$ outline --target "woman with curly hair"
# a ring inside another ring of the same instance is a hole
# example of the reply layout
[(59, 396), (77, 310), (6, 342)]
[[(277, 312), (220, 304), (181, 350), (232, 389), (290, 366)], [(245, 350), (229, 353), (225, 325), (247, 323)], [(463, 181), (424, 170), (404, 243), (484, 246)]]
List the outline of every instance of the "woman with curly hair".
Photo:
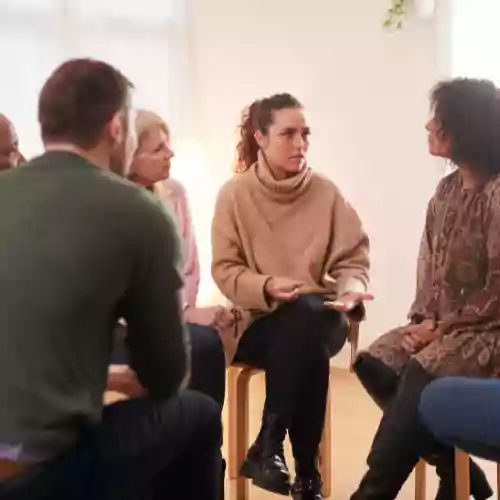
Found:
[[(266, 398), (262, 427), (242, 466), (241, 473), (259, 487), (284, 495), (291, 493), (296, 500), (321, 500), (321, 480), (316, 463), (318, 448), (322, 434), (329, 379), (329, 359), (340, 351), (346, 340), (348, 314), (362, 318), (368, 280), (368, 238), (354, 209), (330, 180), (312, 170), (306, 160), (310, 131), (302, 105), (290, 94), (279, 94), (255, 102), (249, 107), (241, 125), (241, 140), (237, 148), (238, 158), (237, 173), (223, 186), (218, 195), (212, 229), (212, 276), (223, 294), (234, 304), (251, 313), (251, 322), (242, 333), (235, 360), (266, 370)], [(288, 431), (296, 464), (296, 478), (292, 487), (283, 452), (283, 441)]]
[[(500, 373), (500, 175), (500, 102), (499, 91), (492, 82), (472, 79), (456, 79), (439, 83), (433, 90), (431, 99), (433, 116), (426, 126), (430, 154), (447, 159), (457, 168), (442, 180), (429, 203), (418, 263), (416, 296), (409, 315), (410, 323), (384, 334), (359, 356), (355, 364), (355, 370), (362, 384), (384, 413), (367, 460), (368, 470), (351, 500), (390, 500), (395, 498), (421, 456), (436, 468), (440, 481), (437, 500), (454, 500), (454, 449), (440, 444), (423, 425), (418, 410), (421, 393), (428, 384), (437, 378), (448, 376), (491, 378)], [(471, 461), (471, 493), (476, 500), (485, 500), (493, 494), (480, 468)]]

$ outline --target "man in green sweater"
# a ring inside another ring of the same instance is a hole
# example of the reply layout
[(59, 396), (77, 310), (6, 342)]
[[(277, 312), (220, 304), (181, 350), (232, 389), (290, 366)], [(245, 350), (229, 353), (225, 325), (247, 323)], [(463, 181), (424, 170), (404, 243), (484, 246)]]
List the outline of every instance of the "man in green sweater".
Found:
[[(190, 352), (182, 323), (179, 296), (182, 284), (178, 268), (180, 249), (173, 219), (153, 196), (124, 179), (134, 145), (130, 115), (130, 83), (117, 70), (100, 61), (82, 59), (65, 62), (49, 78), (41, 91), (38, 113), (46, 154), (21, 167), (0, 174), (0, 499), (65, 500), (173, 499), (214, 500), (218, 497), (221, 430), (219, 405), (201, 394), (178, 390), (187, 379)], [(130, 361), (148, 395), (104, 407), (102, 403), (113, 340), (113, 328), (120, 317), (127, 321)]]

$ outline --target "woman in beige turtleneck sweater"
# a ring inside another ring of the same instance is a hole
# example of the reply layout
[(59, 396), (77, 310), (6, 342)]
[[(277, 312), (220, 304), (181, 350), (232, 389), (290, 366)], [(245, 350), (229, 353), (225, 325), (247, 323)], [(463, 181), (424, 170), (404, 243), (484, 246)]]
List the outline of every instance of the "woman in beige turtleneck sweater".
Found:
[[(219, 191), (212, 228), (213, 263), (212, 274), (222, 293), (236, 305), (248, 311), (252, 320), (243, 332), (235, 359), (266, 370), (266, 400), (261, 431), (242, 466), (241, 473), (264, 489), (287, 495), (291, 492), (296, 500), (322, 500), (321, 481), (316, 465), (318, 448), (323, 428), (329, 376), (329, 358), (340, 351), (346, 340), (347, 326), (346, 315), (363, 316), (363, 301), (371, 298), (366, 292), (368, 281), (368, 239), (355, 212), (330, 180), (312, 171), (305, 163), (310, 131), (301, 105), (293, 96), (282, 94), (254, 102), (242, 121), (237, 174)], [(288, 431), (296, 463), (297, 478), (292, 486), (283, 454), (283, 441)]]

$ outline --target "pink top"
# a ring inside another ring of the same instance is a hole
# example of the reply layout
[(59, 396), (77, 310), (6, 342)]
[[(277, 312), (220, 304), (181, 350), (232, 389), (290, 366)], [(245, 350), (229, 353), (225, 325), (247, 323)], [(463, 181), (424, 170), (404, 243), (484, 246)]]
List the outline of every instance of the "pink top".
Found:
[(182, 239), (183, 244), (184, 262), (183, 274), (184, 280), (184, 304), (192, 307), (196, 307), (197, 297), (199, 289), (200, 279), (200, 269), (197, 245), (188, 200), (187, 193), (183, 185), (178, 181), (174, 179), (168, 179), (156, 185), (158, 195), (161, 201), (170, 207), (177, 222)]

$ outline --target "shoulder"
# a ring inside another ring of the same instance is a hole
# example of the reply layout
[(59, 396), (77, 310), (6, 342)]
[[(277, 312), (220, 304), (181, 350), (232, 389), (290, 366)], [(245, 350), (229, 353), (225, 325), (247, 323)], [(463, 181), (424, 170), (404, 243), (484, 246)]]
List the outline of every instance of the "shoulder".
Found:
[(321, 199), (323, 203), (331, 204), (338, 208), (339, 204), (349, 205), (339, 186), (324, 174), (316, 172), (313, 172), (311, 178), (309, 191), (311, 196), (317, 199)]
[(189, 209), (189, 201), (187, 191), (183, 184), (179, 181), (174, 179), (167, 179), (167, 180), (157, 183), (155, 187), (156, 189), (156, 194), (159, 200), (169, 209), (173, 210), (175, 216), (178, 217), (184, 216)]
[(221, 187), (218, 192), (217, 199), (218, 202), (230, 202), (235, 199), (237, 195), (249, 190), (253, 188), (252, 183), (253, 176), (252, 171), (248, 170), (240, 173), (234, 173), (231, 178), (226, 181)]
[(158, 198), (151, 192), (126, 179), (107, 171), (102, 171), (99, 175), (99, 182), (103, 187), (102, 191), (106, 193), (121, 218), (125, 219), (131, 231), (136, 231), (140, 234), (160, 232), (168, 231), (169, 226), (175, 233), (175, 221), (172, 214)]
[(177, 179), (170, 178), (159, 183), (160, 188), (160, 192), (165, 194), (166, 196), (174, 198), (187, 199), (188, 195), (187, 196), (187, 191), (184, 185)]
[(490, 202), (492, 209), (496, 210), (500, 210), (500, 175), (497, 175), (489, 181), (485, 188), (485, 192)]
[(492, 195), (498, 195), (500, 192), (500, 174), (495, 176), (494, 176), (488, 183), (485, 188), (485, 192)]
[(440, 196), (445, 196), (450, 194), (456, 190), (460, 188), (460, 179), (458, 169), (455, 169), (450, 173), (443, 177), (439, 182), (435, 191), (435, 195)]
[(324, 174), (313, 171), (311, 178), (311, 185), (314, 189), (323, 191), (325, 194), (328, 193), (335, 195), (341, 195), (341, 191), (339, 187), (329, 178)]

